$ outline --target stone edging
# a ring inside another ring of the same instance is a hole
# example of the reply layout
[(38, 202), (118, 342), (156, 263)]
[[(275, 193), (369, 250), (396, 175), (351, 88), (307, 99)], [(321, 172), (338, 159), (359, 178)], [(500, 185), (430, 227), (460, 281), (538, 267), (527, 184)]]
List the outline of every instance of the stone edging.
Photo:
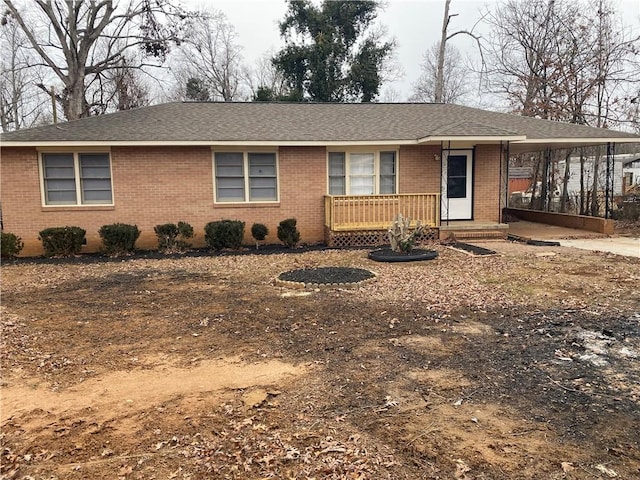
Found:
[(356, 287), (367, 283), (376, 280), (378, 275), (375, 271), (367, 270), (373, 274), (373, 276), (369, 278), (355, 282), (333, 283), (310, 283), (282, 280), (277, 277), (275, 279), (275, 285), (287, 288), (296, 289), (317, 289), (340, 288), (347, 289)]

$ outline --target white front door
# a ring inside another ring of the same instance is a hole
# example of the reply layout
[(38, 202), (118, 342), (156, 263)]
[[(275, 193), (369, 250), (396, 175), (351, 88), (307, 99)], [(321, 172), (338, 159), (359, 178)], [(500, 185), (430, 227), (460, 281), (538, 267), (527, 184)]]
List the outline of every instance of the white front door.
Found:
[(442, 191), (441, 220), (471, 220), (473, 217), (472, 207), (473, 163), (473, 150), (443, 151), (442, 174)]

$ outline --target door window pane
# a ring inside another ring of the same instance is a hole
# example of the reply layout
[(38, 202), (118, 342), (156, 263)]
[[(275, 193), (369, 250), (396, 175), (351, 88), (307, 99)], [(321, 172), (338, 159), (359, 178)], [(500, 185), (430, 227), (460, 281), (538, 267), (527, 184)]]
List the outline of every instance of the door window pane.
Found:
[(467, 155), (450, 155), (447, 160), (447, 198), (467, 198)]

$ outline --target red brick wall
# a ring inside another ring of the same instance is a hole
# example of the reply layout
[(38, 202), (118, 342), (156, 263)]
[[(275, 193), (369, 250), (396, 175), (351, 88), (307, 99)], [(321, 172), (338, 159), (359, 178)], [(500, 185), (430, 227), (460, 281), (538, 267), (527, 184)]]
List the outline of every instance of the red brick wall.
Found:
[(36, 254), (41, 253), (41, 245), (37, 238), (39, 231), (51, 225), (43, 225), (37, 221), (41, 215), (41, 202), (37, 153), (35, 149), (2, 148), (0, 159), (0, 200), (2, 208), (3, 230), (9, 232), (14, 233), (22, 237), (25, 244), (23, 254)]
[(412, 193), (439, 193), (441, 186), (440, 178), (441, 174), (440, 146), (401, 146), (399, 154), (398, 170), (399, 176), (399, 193), (403, 194)]
[[(276, 204), (227, 205), (214, 203), (212, 153), (209, 147), (113, 147), (111, 151), (114, 207), (42, 207), (37, 152), (31, 148), (2, 148), (0, 174), (4, 229), (21, 236), (25, 244), (23, 255), (41, 254), (38, 232), (47, 227), (74, 225), (87, 229), (87, 252), (99, 250), (100, 241), (97, 231), (103, 225), (117, 222), (137, 224), (142, 233), (137, 245), (144, 248), (154, 248), (157, 244), (153, 228), (157, 224), (182, 221), (192, 224), (197, 235), (193, 242), (197, 246), (204, 245), (204, 225), (211, 221), (223, 219), (238, 219), (246, 222), (245, 242), (251, 243), (250, 228), (255, 221), (266, 224), (270, 231), (267, 242), (277, 243), (276, 227), (282, 219), (293, 217), (297, 219), (302, 241), (308, 243), (323, 241), (324, 235), (324, 208), (323, 197), (327, 192), (326, 149), (322, 147), (280, 147), (279, 152), (279, 185), (280, 201)], [(432, 193), (440, 191), (440, 148), (436, 146), (401, 146), (399, 156), (399, 193)], [(478, 220), (498, 221), (499, 150), (498, 146), (478, 146), (476, 150), (474, 218)]]
[(474, 206), (473, 213), (475, 221), (485, 221), (498, 222), (500, 219), (500, 192), (501, 188), (500, 175), (500, 149), (498, 145), (478, 145), (475, 150), (474, 181)]
[(74, 225), (87, 230), (87, 245), (82, 251), (97, 251), (101, 245), (97, 231), (102, 225), (118, 222), (136, 224), (142, 232), (136, 246), (152, 249), (158, 245), (152, 227), (162, 223), (185, 221), (193, 225), (196, 235), (194, 245), (204, 246), (204, 225), (211, 221), (223, 219), (238, 219), (246, 222), (245, 242), (251, 243), (250, 227), (255, 222), (265, 223), (270, 231), (267, 242), (278, 242), (276, 234), (278, 223), (285, 218), (297, 217), (302, 242), (317, 242), (323, 240), (323, 198), (326, 182), (326, 156), (324, 147), (302, 148), (281, 148), (279, 154), (280, 203), (232, 206), (214, 203), (212, 156), (211, 149), (207, 147), (113, 147), (111, 151), (114, 207), (42, 207), (41, 200), (37, 150), (29, 148), (3, 148), (1, 166), (1, 195), (4, 229), (20, 236), (26, 245), (22, 255), (36, 255), (42, 253), (38, 232), (47, 227)]

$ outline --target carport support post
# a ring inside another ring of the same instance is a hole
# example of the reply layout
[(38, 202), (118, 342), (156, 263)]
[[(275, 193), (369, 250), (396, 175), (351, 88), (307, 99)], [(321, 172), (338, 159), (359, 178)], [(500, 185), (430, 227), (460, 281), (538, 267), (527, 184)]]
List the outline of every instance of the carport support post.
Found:
[(614, 162), (614, 154), (615, 144), (611, 142), (607, 143), (606, 166), (606, 175), (605, 198), (605, 218), (607, 219), (611, 218), (611, 201), (614, 194), (614, 171), (615, 167)]

